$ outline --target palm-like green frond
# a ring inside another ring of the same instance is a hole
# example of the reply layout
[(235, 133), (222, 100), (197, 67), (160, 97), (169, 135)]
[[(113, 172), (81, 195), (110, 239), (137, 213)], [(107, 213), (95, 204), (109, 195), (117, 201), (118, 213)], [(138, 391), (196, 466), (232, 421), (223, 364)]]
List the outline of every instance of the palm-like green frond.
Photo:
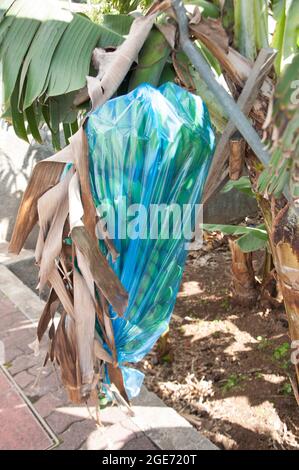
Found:
[(299, 109), (298, 105), (299, 101), (298, 82), (299, 58), (299, 54), (297, 54), (290, 65), (286, 67), (277, 85), (273, 106), (272, 123), (272, 143), (273, 155), (270, 164), (262, 173), (259, 180), (259, 191), (266, 192), (279, 196), (286, 184), (289, 184), (291, 197), (294, 199), (299, 199), (299, 135), (298, 131), (299, 125)]
[(108, 18), (100, 25), (93, 23), (86, 16), (72, 13), (61, 8), (58, 0), (16, 0), (2, 2), (0, 10), (0, 59), (2, 63), (2, 79), (4, 86), (2, 105), (2, 111), (7, 117), (11, 108), (11, 119), (17, 135), (23, 138), (27, 138), (27, 134), (31, 134), (35, 139), (40, 140), (39, 131), (39, 124), (35, 117), (37, 107), (44, 110), (40, 114), (43, 118), (41, 123), (46, 122), (51, 129), (56, 147), (58, 146), (58, 136), (61, 124), (69, 124), (75, 121), (79, 110), (73, 106), (73, 94), (86, 84), (86, 77), (90, 72), (91, 55), (94, 47), (116, 47), (124, 41), (124, 33), (129, 29), (132, 19), (124, 16), (118, 16), (113, 19)]
[(257, 55), (257, 52), (263, 47), (268, 47), (268, 14), (269, 16), (268, 0), (253, 0), (249, 2), (246, 0), (234, 0), (234, 12), (235, 16), (234, 33), (235, 45), (240, 52), (246, 57), (254, 61)]
[(276, 27), (273, 39), (272, 46), (277, 49), (278, 53), (275, 64), (276, 71), (279, 75), (286, 65), (290, 63), (295, 55), (299, 52), (299, 15), (298, 0), (273, 0), (273, 15), (276, 21)]

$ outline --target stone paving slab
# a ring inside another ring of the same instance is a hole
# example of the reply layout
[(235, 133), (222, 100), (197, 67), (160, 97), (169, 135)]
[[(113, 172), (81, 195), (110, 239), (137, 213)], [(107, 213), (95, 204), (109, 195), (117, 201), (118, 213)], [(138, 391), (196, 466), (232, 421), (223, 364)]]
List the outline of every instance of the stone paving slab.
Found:
[(8, 242), (4, 241), (0, 241), (0, 263), (5, 265), (8, 266), (11, 264), (25, 260), (34, 258), (34, 254), (33, 250), (29, 250), (23, 249), (19, 255), (16, 255), (8, 252)]
[(10, 380), (8, 374), (0, 367), (0, 406), (1, 404), (0, 421), (1, 436), (0, 441), (0, 450), (45, 450), (53, 447), (56, 443), (55, 436), (49, 434), (33, 413), (32, 410), (12, 380)]
[(165, 450), (206, 449), (218, 449), (202, 436), (184, 419), (172, 409), (168, 407), (155, 395), (143, 387), (141, 395), (131, 403), (135, 417), (130, 416), (125, 408), (115, 407), (107, 407), (100, 412), (101, 426), (97, 425), (95, 419), (95, 407), (90, 404), (89, 409), (84, 405), (80, 406), (69, 403), (57, 372), (51, 363), (42, 368), (46, 347), (42, 342), (40, 355), (36, 357), (28, 345), (34, 341), (35, 337), (37, 320), (43, 307), (44, 303), (5, 266), (0, 264), (0, 346), (4, 344), (4, 364), (8, 371), (31, 402), (37, 415), (46, 422), (58, 438), (60, 443), (55, 449), (119, 450), (124, 449), (146, 450), (161, 449)]

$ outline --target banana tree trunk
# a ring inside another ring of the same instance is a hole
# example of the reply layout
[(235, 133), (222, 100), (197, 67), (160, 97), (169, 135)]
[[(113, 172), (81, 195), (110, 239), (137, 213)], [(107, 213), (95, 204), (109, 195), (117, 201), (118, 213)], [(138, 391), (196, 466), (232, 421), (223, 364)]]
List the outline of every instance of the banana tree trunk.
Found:
[[(292, 342), (299, 341), (299, 220), (293, 209), (286, 205), (277, 215), (273, 220), (272, 233), (272, 249), (276, 270), (280, 285), (283, 297), (289, 325), (289, 331)], [(295, 364), (298, 382), (299, 385), (299, 363)]]
[(232, 256), (231, 270), (232, 276), (232, 281), (233, 301), (238, 304), (244, 306), (249, 306), (253, 304), (257, 301), (258, 294), (254, 271), (252, 263), (252, 253), (244, 253), (239, 247), (235, 240), (229, 240), (229, 243)]
[[(289, 322), (290, 336), (292, 341), (299, 341), (299, 222), (297, 216), (288, 207), (283, 209), (286, 203), (277, 211), (273, 218), (270, 203), (257, 194), (257, 198), (263, 213), (268, 232), (273, 259), (282, 293)], [(260, 160), (251, 152), (256, 168), (261, 168), (261, 164), (267, 163), (269, 157), (268, 152), (260, 151), (259, 145), (255, 147), (255, 135), (253, 139), (244, 130), (247, 126), (244, 118), (227, 97), (218, 87), (202, 59), (194, 49), (189, 40), (188, 29), (188, 24), (183, 5), (179, 0), (172, 0), (172, 4), (176, 14), (180, 29), (180, 40), (182, 48), (195, 67), (206, 81), (225, 110), (230, 108), (234, 110), (234, 123)], [(202, 32), (192, 26), (192, 35), (202, 40), (206, 46), (218, 60), (222, 67), (233, 81), (240, 67), (232, 68), (231, 48), (228, 53), (205, 39)], [(258, 35), (252, 34), (246, 39), (252, 41), (254, 47), (261, 47), (261, 30)], [(252, 179), (252, 189), (256, 188), (259, 170)], [(246, 30), (248, 18), (245, 13), (242, 17)], [(299, 384), (299, 367), (296, 363), (297, 380)], [(241, 119), (244, 128), (239, 127)], [(232, 113), (228, 112), (228, 116), (232, 117)], [(244, 269), (244, 273), (248, 276), (248, 272)], [(237, 44), (240, 50), (242, 44)], [(297, 397), (299, 392), (294, 390)], [(258, 7), (254, 12), (258, 13)], [(258, 118), (257, 123), (262, 122)]]
[[(278, 282), (283, 298), (289, 326), (289, 334), (292, 342), (299, 341), (299, 220), (294, 210), (287, 204), (285, 200), (275, 200), (273, 198), (271, 203), (258, 194), (257, 201), (262, 212), (267, 231), (269, 236), (269, 240)], [(254, 154), (249, 150), (247, 155), (246, 162), (253, 188), (256, 186), (260, 171), (260, 163)], [(295, 364), (297, 380), (299, 386), (299, 363)]]

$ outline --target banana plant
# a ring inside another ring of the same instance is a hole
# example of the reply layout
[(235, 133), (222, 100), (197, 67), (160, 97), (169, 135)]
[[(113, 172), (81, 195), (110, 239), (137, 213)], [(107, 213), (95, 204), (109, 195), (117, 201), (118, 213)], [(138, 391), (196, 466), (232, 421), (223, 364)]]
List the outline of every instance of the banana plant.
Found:
[(39, 131), (42, 124), (46, 123), (52, 133), (54, 146), (59, 148), (59, 132), (62, 123), (66, 131), (66, 138), (77, 130), (77, 120), (80, 116), (81, 110), (75, 108), (73, 102), (75, 94), (86, 82), (86, 75), (89, 74), (92, 50), (97, 46), (104, 47), (116, 47), (122, 43), (124, 37), (106, 26), (95, 24), (83, 15), (72, 13), (61, 8), (57, 2), (46, 0), (35, 2), (31, 0), (16, 0), (6, 2), (6, 11), (3, 7), (0, 23), (0, 58), (2, 65), (3, 96), (1, 106), (5, 118), (11, 121), (18, 136), (26, 140), (30, 134), (38, 141), (42, 141)]
[[(60, 131), (64, 130), (66, 141), (77, 129), (78, 121), (88, 109), (88, 102), (80, 106), (74, 105), (74, 98), (78, 92), (86, 83), (86, 75), (96, 75), (97, 71), (92, 64), (92, 52), (97, 47), (112, 50), (120, 45), (128, 33), (132, 22), (132, 16), (128, 15), (133, 9), (149, 7), (150, 1), (137, 2), (133, 0), (122, 2), (111, 0), (106, 4), (122, 14), (112, 15), (101, 14), (99, 22), (95, 23), (83, 14), (72, 13), (61, 8), (58, 1), (52, 0), (37, 1), (29, 0), (7, 0), (2, 3), (0, 14), (0, 59), (2, 63), (2, 78), (3, 82), (2, 113), (3, 117), (12, 123), (18, 136), (27, 140), (30, 135), (37, 141), (41, 141), (40, 128), (46, 124), (52, 133), (54, 147), (58, 148), (64, 144), (59, 141)], [(221, 20), (226, 31), (234, 30), (233, 41), (235, 48), (250, 60), (254, 60), (258, 51), (271, 42), (279, 48), (279, 73), (298, 48), (298, 12), (295, 7), (295, 0), (254, 0), (250, 2), (246, 0), (191, 0), (185, 2), (190, 12), (195, 6), (205, 21), (204, 37), (195, 38), (197, 45), (219, 77), (228, 72), (218, 58), (219, 50), (211, 49), (211, 44), (206, 42), (208, 36), (214, 34), (207, 30), (215, 19)], [(174, 80), (186, 85), (174, 63), (173, 51), (161, 32), (154, 28), (141, 51), (138, 64), (133, 67), (132, 76), (125, 80), (118, 92), (125, 93), (144, 80), (158, 86), (166, 80)], [(227, 119), (220, 103), (216, 102), (200, 76), (178, 50), (176, 61), (182, 63), (183, 75), (187, 76), (190, 89), (199, 94), (206, 100), (215, 126), (219, 132), (223, 132)], [(269, 40), (268, 19), (272, 14), (276, 24), (273, 40)], [(239, 76), (236, 84), (240, 83)], [(241, 62), (236, 65), (241, 67)]]
[(228, 225), (222, 224), (202, 224), (202, 228), (207, 231), (214, 232), (221, 232), (221, 233), (233, 236), (233, 237), (240, 236), (237, 240), (237, 244), (241, 250), (245, 253), (249, 253), (257, 251), (266, 248), (268, 241), (268, 235), (264, 223), (257, 226)]
[(288, 186), (291, 198), (296, 206), (299, 196), (298, 172), (299, 142), (298, 130), (299, 124), (299, 83), (298, 79), (299, 61), (299, 52), (284, 71), (278, 82), (273, 103), (273, 110), (271, 116), (271, 123), (269, 127), (269, 131), (272, 148), (272, 159), (268, 167), (264, 170), (259, 179), (259, 184), (258, 188), (261, 193), (267, 192), (277, 197), (281, 196), (282, 192), (286, 185)]
[(295, 54), (298, 53), (299, 43), (299, 30), (298, 26), (299, 22), (299, 14), (298, 3), (294, 0), (273, 0), (272, 8), (273, 10), (273, 16), (276, 22), (276, 26), (272, 41), (272, 47), (276, 48), (278, 52), (277, 58), (275, 64), (276, 73), (279, 75), (292, 60)]
[[(59, 148), (65, 144), (59, 140), (63, 129), (66, 143), (91, 105), (84, 90), (87, 75), (96, 76), (102, 72), (92, 60), (94, 51), (100, 48), (106, 55), (118, 48), (128, 35), (132, 21), (129, 12), (149, 6), (148, 12), (159, 12), (159, 17), (134, 62), (114, 94), (125, 94), (144, 80), (158, 87), (163, 82), (172, 80), (206, 100), (215, 129), (222, 133), (230, 116), (224, 114), (221, 102), (216, 102), (209, 89), (179, 47), (176, 24), (173, 12), (169, 11), (170, 1), (138, 2), (131, 0), (125, 2), (109, 1), (121, 14), (110, 15), (100, 14), (95, 22), (85, 15), (63, 10), (57, 0), (2, 0), (0, 7), (0, 56), (3, 86), (2, 101), (2, 116), (12, 124), (18, 136), (24, 139), (32, 138), (41, 142), (40, 128), (46, 125), (51, 132), (54, 147)], [(252, 64), (261, 48), (270, 44), (279, 50), (274, 70), (267, 82), (271, 89), (276, 88), (272, 107), (266, 120), (270, 93), (262, 88), (250, 115), (257, 130), (261, 132), (265, 126), (266, 140), (272, 154), (272, 160), (268, 168), (264, 168), (248, 148), (245, 162), (250, 174), (251, 188), (261, 206), (269, 243), (283, 292), (290, 325), (291, 338), (299, 341), (299, 298), (297, 282), (299, 271), (297, 248), (299, 244), (298, 202), (299, 195), (298, 154), (298, 97), (296, 85), (298, 79), (299, 27), (298, 0), (193, 0), (184, 2), (188, 8), (190, 36), (218, 78), (237, 99), (251, 71)], [(242, 236), (262, 235), (258, 242), (267, 242), (263, 226), (250, 230)], [(290, 205), (283, 199), (282, 190), (287, 184), (290, 195)], [(268, 27), (270, 20), (274, 25), (274, 34)], [(297, 277), (290, 278), (290, 273), (297, 273)]]
[(257, 51), (264, 47), (268, 47), (269, 43), (268, 21), (269, 9), (267, 0), (253, 0), (249, 2), (246, 0), (234, 0), (234, 23), (235, 33), (234, 37), (235, 45), (243, 55), (254, 61), (257, 55)]
[[(54, 149), (59, 149), (65, 144), (60, 139), (62, 129), (67, 143), (70, 136), (77, 131), (79, 122), (89, 108), (89, 102), (77, 104), (75, 98), (77, 94), (86, 84), (86, 76), (98, 74), (92, 62), (92, 53), (96, 47), (110, 51), (120, 46), (129, 32), (133, 19), (128, 13), (140, 6), (147, 7), (150, 1), (138, 2), (130, 0), (126, 2), (111, 1), (111, 6), (119, 11), (117, 15), (105, 14), (100, 16), (100, 22), (95, 23), (84, 14), (77, 14), (63, 9), (56, 0), (35, 1), (31, 0), (7, 0), (1, 5), (0, 26), (0, 58), (2, 65), (3, 96), (1, 105), (3, 117), (13, 125), (16, 134), (27, 142), (30, 136), (38, 142), (42, 142), (40, 130), (45, 124), (51, 132)], [(172, 64), (171, 48), (164, 35), (154, 26), (139, 55), (139, 60), (117, 92), (121, 94), (130, 91), (143, 81), (158, 86), (166, 81), (178, 79)], [(219, 8), (210, 2), (203, 0), (194, 0), (193, 5), (199, 7), (204, 17), (219, 17)], [(216, 126), (222, 131), (225, 117), (221, 117), (221, 113), (217, 112)], [(197, 74), (195, 78), (198, 86), (201, 78)]]
[[(224, 234), (229, 235), (235, 239), (237, 236), (236, 242), (238, 246), (243, 253), (251, 253), (260, 250), (267, 249), (269, 239), (266, 229), (265, 224), (253, 225), (238, 225), (216, 224), (202, 224), (202, 229), (211, 232), (220, 232)], [(251, 188), (251, 184), (249, 179), (246, 175), (235, 181), (229, 181), (222, 190), (222, 193), (227, 193), (233, 189), (235, 189), (248, 196), (255, 198), (255, 196)]]
[[(298, 106), (299, 35), (299, 17), (298, 2), (294, 0), (274, 0), (267, 4), (275, 22), (274, 36), (269, 41), (278, 51), (275, 67), (276, 74), (279, 78), (275, 85), (274, 97), (268, 111), (268, 115), (263, 126), (267, 145), (271, 149), (272, 159), (265, 169), (249, 149), (245, 161), (249, 172), (253, 189), (262, 212), (269, 239), (269, 244), (289, 323), (291, 341), (299, 340), (299, 297), (297, 283), (299, 272), (299, 257), (298, 253), (299, 235), (298, 200), (299, 196), (298, 179), (298, 164), (299, 150), (298, 125), (299, 121)], [(258, 47), (256, 34), (246, 34), (246, 43), (242, 38), (241, 33), (235, 37), (235, 45), (250, 59), (254, 58), (254, 52)], [(247, 27), (247, 21), (245, 7), (247, 2), (236, 0), (241, 12), (238, 16), (241, 25), (240, 32)], [(299, 380), (299, 366), (295, 365), (298, 382)], [(293, 383), (295, 396), (299, 397), (297, 388)], [(287, 201), (283, 193), (289, 197)]]
[[(244, 306), (252, 306), (260, 295), (260, 300), (266, 301), (271, 305), (277, 305), (277, 301), (275, 297), (277, 294), (277, 288), (273, 271), (273, 262), (270, 248), (269, 237), (266, 225), (262, 224), (255, 225), (246, 223), (246, 225), (203, 224), (202, 225), (203, 229), (210, 232), (218, 232), (229, 235), (229, 245), (231, 253), (231, 284), (233, 297), (233, 301), (238, 304)], [(233, 189), (237, 190), (251, 198), (255, 198), (256, 196), (252, 189), (251, 182), (248, 176), (242, 176), (239, 180), (233, 181), (229, 181), (222, 190), (222, 193), (227, 193)], [(256, 274), (253, 265), (253, 254), (258, 251), (263, 252), (262, 263)], [(261, 277), (257, 283), (257, 276)]]

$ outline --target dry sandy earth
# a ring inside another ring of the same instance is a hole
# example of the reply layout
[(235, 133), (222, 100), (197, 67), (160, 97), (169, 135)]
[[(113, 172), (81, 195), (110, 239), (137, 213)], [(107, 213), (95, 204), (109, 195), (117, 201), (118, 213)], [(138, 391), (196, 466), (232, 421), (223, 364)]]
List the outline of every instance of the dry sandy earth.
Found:
[(299, 449), (299, 409), (294, 398), (287, 373), (293, 374), (293, 367), (290, 362), (290, 353), (287, 321), (283, 308), (268, 310), (258, 306), (246, 309), (234, 306), (230, 292), (230, 254), (226, 241), (218, 242), (216, 246), (205, 245), (203, 251), (190, 253), (170, 329), (170, 343), (171, 351), (162, 361), (158, 361), (157, 348), (145, 358), (141, 367), (146, 373), (146, 385), (160, 396), (164, 401), (182, 414), (205, 435), (221, 448), (230, 449)]

